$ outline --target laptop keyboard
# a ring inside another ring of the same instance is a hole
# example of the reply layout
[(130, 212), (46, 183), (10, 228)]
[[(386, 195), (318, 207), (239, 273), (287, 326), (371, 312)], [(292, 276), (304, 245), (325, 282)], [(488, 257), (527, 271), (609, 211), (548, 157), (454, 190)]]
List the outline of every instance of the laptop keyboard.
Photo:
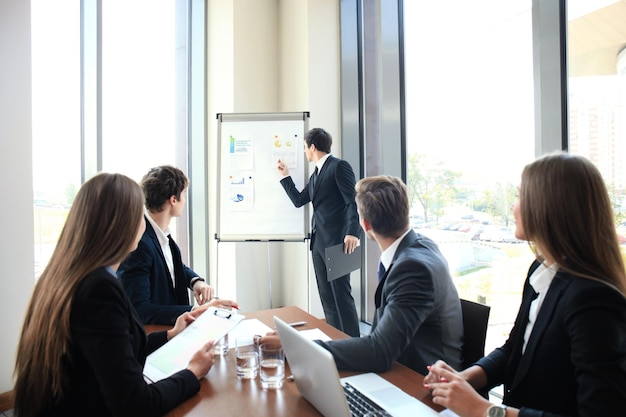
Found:
[(352, 416), (357, 417), (362, 417), (369, 413), (376, 413), (371, 415), (383, 417), (386, 416), (392, 416), (358, 390), (348, 383), (344, 383), (343, 387)]

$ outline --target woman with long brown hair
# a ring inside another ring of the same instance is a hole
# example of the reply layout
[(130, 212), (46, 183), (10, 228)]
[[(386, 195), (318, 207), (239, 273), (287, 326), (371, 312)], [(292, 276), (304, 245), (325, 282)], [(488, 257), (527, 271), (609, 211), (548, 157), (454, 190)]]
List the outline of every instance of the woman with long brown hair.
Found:
[[(525, 167), (522, 174), (519, 199), (513, 209), (516, 222), (516, 238), (529, 241), (537, 258), (531, 266), (524, 287), (522, 302), (514, 326), (506, 343), (462, 372), (457, 372), (441, 360), (433, 365), (423, 383), (432, 390), (433, 401), (450, 409), (462, 417), (563, 416), (594, 417), (625, 414), (626, 404), (626, 272), (616, 233), (613, 213), (607, 189), (598, 169), (587, 158), (563, 153), (555, 153), (540, 158)], [(503, 405), (493, 405), (474, 390), (491, 388), (504, 383)]]
[(43, 416), (160, 416), (199, 391), (199, 380), (206, 375), (213, 363), (213, 342), (208, 343), (194, 355), (186, 369), (154, 384), (147, 384), (143, 377), (143, 365), (147, 355), (183, 330), (202, 310), (181, 314), (172, 330), (147, 335), (114, 272), (121, 262), (135, 247), (145, 228), (143, 213), (143, 194), (137, 183), (124, 175), (101, 173), (86, 182), (77, 194), (51, 259), (37, 282), (27, 310), (18, 349), (16, 365), (15, 414), (20, 417)]

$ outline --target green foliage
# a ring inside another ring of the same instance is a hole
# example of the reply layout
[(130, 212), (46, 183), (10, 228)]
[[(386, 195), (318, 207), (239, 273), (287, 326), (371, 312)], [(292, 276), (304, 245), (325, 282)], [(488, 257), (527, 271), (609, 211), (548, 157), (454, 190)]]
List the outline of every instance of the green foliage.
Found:
[(422, 207), (424, 222), (429, 222), (429, 216), (433, 215), (437, 217), (443, 215), (444, 208), (455, 199), (459, 192), (455, 185), (456, 181), (460, 178), (461, 174), (457, 172), (444, 168), (443, 162), (439, 160), (432, 163), (428, 159), (426, 155), (414, 153), (409, 156), (408, 167), (408, 180), (409, 203), (412, 208), (416, 202)]
[(492, 188), (487, 190), (483, 193), (482, 197), (473, 203), (473, 206), (476, 211), (481, 211), (490, 214), (494, 219), (498, 219), (502, 225), (509, 226), (514, 224), (513, 214), (511, 208), (518, 197), (518, 191), (516, 186), (510, 183), (501, 183), (497, 182)]
[(616, 226), (626, 220), (626, 211), (624, 208), (626, 205), (626, 196), (624, 190), (617, 190), (614, 184), (607, 184), (607, 187), (609, 195), (615, 218)]
[(65, 192), (66, 196), (66, 201), (69, 206), (71, 206), (76, 196), (78, 191), (78, 187), (73, 183), (70, 183), (66, 188)]
[[(472, 210), (488, 214), (498, 223), (508, 227), (514, 225), (514, 220), (511, 208), (518, 197), (517, 184), (498, 182), (494, 183), (487, 189), (480, 191), (463, 188), (458, 185), (462, 177), (462, 173), (445, 168), (441, 160), (431, 160), (426, 154), (413, 153), (408, 157), (407, 176), (407, 183), (410, 207), (418, 205), (422, 210), (424, 221), (428, 223), (445, 214), (445, 209), (458, 202), (465, 204)], [(616, 225), (626, 221), (626, 196), (624, 190), (618, 190), (614, 185), (608, 184), (608, 190), (615, 217)]]

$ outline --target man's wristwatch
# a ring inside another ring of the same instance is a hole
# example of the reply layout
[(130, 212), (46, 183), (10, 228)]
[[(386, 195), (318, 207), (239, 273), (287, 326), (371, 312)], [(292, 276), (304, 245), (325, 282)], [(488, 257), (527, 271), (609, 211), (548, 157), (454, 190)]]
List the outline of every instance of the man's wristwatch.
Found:
[(190, 282), (189, 287), (193, 292), (193, 288), (196, 282), (200, 281), (204, 282), (206, 281), (202, 278), (200, 277), (194, 277)]
[(487, 411), (487, 416), (485, 417), (505, 417), (506, 415), (506, 407), (499, 405), (492, 405)]

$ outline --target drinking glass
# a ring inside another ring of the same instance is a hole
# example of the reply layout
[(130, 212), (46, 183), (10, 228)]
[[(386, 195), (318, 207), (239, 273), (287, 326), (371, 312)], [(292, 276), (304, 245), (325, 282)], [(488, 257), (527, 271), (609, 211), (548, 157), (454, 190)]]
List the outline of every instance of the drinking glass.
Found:
[(285, 376), (285, 359), (284, 352), (281, 345), (265, 343), (259, 347), (260, 373), (260, 381), (263, 389), (279, 389), (283, 387)]
[(242, 379), (254, 379), (258, 374), (258, 367), (259, 363), (258, 358), (258, 352), (257, 348), (254, 344), (251, 337), (240, 337), (236, 339), (235, 349), (237, 369), (237, 376)]

